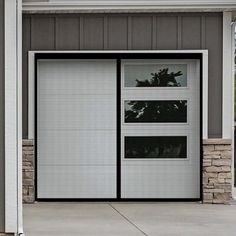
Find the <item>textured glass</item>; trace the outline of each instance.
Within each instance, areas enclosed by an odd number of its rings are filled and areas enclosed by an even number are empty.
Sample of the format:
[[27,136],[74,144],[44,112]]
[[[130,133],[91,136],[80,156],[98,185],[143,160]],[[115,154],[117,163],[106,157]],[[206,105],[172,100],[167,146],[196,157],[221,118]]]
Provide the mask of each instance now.
[[125,65],[124,73],[125,79],[125,87],[187,87],[187,64],[136,64],[134,65]]
[[183,123],[187,122],[187,100],[126,100],[124,106],[125,123]]
[[130,137],[125,137],[125,158],[187,158],[187,137],[185,136],[166,136],[138,137],[128,136]]

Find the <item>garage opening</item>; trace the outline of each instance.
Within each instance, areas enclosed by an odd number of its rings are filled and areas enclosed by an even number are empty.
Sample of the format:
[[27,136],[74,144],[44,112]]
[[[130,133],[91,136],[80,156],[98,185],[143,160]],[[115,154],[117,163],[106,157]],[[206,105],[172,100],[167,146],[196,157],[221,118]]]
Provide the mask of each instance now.
[[36,200],[156,200],[180,199],[201,200],[201,195],[201,69],[201,54],[134,54],[86,54],[82,55],[58,54],[42,54],[35,57],[35,137],[36,159]]

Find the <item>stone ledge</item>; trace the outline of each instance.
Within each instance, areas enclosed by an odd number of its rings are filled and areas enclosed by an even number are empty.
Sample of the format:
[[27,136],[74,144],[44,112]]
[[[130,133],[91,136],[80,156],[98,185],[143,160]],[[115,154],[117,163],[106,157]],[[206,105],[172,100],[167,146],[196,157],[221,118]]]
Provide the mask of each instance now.
[[232,140],[230,139],[203,139],[203,145],[230,145],[232,144]]
[[25,146],[33,146],[34,144],[34,140],[30,139],[23,139],[22,141],[22,145]]

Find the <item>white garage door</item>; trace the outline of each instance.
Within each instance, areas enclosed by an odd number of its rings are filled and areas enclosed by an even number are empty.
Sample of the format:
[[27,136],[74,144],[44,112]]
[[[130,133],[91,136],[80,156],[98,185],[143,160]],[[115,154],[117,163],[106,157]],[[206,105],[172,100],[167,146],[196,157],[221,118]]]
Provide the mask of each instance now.
[[121,104],[122,117],[121,126],[121,136],[122,144],[121,151],[122,155],[121,160],[121,197],[130,199],[141,198],[157,198],[161,199],[186,198],[200,198],[200,88],[200,72],[199,65],[197,60],[122,60],[122,90],[121,95],[122,99]]
[[116,60],[39,60],[37,66],[38,70],[37,79],[37,198],[47,198],[116,198]]
[[[121,60],[120,73],[117,74],[117,60],[38,60],[37,69],[37,199],[111,199],[115,198],[128,199],[200,199],[200,65],[198,60]],[[120,116],[117,121],[117,104],[119,104]],[[117,89],[117,80],[122,84]],[[120,94],[116,93],[120,88]]]

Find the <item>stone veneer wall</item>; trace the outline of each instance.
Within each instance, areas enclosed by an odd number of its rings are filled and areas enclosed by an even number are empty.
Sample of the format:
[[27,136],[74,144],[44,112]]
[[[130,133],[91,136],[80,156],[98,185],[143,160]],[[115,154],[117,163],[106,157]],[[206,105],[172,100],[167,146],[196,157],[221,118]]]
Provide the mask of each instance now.
[[33,203],[35,198],[34,193],[34,141],[32,140],[23,140],[23,202],[26,203]]
[[228,204],[232,199],[232,153],[231,140],[221,139],[209,139],[207,140],[203,140],[203,203],[215,203]]

